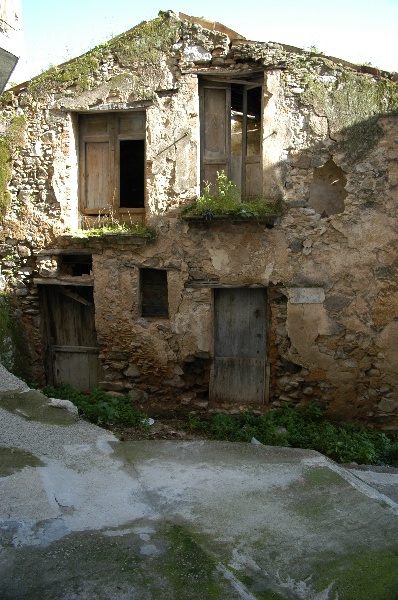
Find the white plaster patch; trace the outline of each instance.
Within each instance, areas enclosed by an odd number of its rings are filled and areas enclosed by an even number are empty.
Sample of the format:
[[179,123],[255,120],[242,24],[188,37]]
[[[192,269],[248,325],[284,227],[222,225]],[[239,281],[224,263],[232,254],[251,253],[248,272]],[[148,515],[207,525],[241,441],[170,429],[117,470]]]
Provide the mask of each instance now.
[[286,291],[288,291],[289,299],[290,303],[294,304],[317,303],[323,303],[325,299],[325,294],[323,288],[291,288]]
[[39,140],[35,142],[34,148],[34,152],[35,156],[42,156],[43,152],[42,151],[42,145],[40,140]]
[[198,63],[199,62],[203,62],[203,63],[211,61],[212,57],[211,53],[207,51],[201,46],[196,45],[194,46],[188,46],[184,49],[183,56],[184,60],[186,61]]
[[220,250],[219,250],[213,255],[211,260],[213,265],[216,270],[221,271],[225,269],[228,265],[229,261],[229,256],[227,251],[222,249]]

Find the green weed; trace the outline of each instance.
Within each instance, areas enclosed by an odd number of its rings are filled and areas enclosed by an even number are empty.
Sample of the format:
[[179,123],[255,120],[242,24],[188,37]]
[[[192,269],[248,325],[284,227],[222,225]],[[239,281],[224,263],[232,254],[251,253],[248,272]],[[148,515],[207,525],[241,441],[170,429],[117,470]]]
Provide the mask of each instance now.
[[117,397],[112,397],[107,394],[102,389],[96,388],[92,390],[89,394],[84,394],[74,388],[70,384],[63,383],[56,386],[47,385],[42,391],[46,396],[70,400],[78,409],[80,414],[85,417],[90,421],[98,425],[120,425],[128,427],[145,427],[146,414],[133,408],[127,397],[123,396]]
[[80,229],[75,232],[77,235],[89,238],[96,238],[108,235],[122,235],[145,236],[153,239],[156,234],[154,229],[133,221],[132,215],[127,215],[129,220],[128,222],[120,220],[116,212],[112,207],[108,207],[104,212],[99,214],[94,220],[83,219],[82,229]]
[[375,432],[359,426],[350,424],[334,424],[324,418],[322,412],[316,403],[311,403],[304,406],[293,407],[287,404],[282,407],[264,414],[257,415],[249,411],[236,415],[216,414],[206,418],[195,416],[190,418],[189,425],[192,430],[200,431],[214,439],[243,442],[248,442],[254,437],[264,444],[312,449],[316,450],[341,463],[355,462],[359,464],[383,464],[398,465],[398,439],[380,432]]

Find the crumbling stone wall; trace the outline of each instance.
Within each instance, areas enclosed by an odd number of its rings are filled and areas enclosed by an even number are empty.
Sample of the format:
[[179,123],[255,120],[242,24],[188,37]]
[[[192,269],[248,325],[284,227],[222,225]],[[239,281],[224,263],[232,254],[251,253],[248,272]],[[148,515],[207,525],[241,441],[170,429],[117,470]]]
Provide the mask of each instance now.
[[[32,376],[41,383],[45,380],[45,352],[38,278],[58,279],[61,252],[93,251],[92,270],[97,334],[104,371],[103,387],[111,393],[128,393],[139,402],[148,401],[167,408],[212,409],[208,396],[213,356],[213,286],[268,287],[268,333],[269,403],[265,407],[314,399],[321,401],[333,416],[365,420],[388,429],[398,426],[398,359],[396,347],[398,306],[396,241],[398,161],[397,134],[398,86],[387,73],[361,73],[353,66],[275,44],[255,44],[232,38],[233,32],[210,31],[197,22],[180,20],[167,13],[10,92],[3,100],[3,136],[12,130],[12,119],[24,117],[23,134],[10,145],[9,207],[4,212],[0,237],[3,290],[12,295],[28,349]],[[198,78],[202,75],[235,78],[251,72],[264,72],[262,141],[263,193],[266,200],[282,202],[284,210],[271,229],[259,221],[193,221],[181,219],[180,208],[195,200],[200,190],[199,148],[200,138]],[[135,109],[146,110],[146,221],[156,232],[155,239],[108,235],[94,240],[72,232],[82,223],[79,202],[77,114],[98,111],[122,111]],[[139,274],[142,267],[167,270],[169,318],[146,318],[141,315]]]

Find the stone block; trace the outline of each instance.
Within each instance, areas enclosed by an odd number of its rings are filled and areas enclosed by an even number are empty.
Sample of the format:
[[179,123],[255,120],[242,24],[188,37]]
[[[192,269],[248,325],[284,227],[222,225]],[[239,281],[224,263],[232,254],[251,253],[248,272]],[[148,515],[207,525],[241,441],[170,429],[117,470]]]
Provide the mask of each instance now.
[[196,408],[205,409],[209,408],[208,407],[209,402],[207,401],[196,401],[193,403]]
[[302,207],[302,208],[307,206],[307,201],[302,199],[298,200],[291,200],[287,202],[288,207],[291,208],[298,208]]
[[107,358],[109,359],[107,360],[120,361],[125,361],[129,358],[128,357],[124,352],[114,351],[113,352],[109,352]]
[[398,409],[398,402],[392,399],[386,398],[382,398],[380,402],[378,404],[378,408],[379,410],[384,412],[391,413]]
[[123,393],[114,391],[105,391],[106,395],[113,398],[124,397],[125,395]]
[[323,288],[317,288],[289,288],[288,291],[289,296],[289,300],[291,304],[319,303],[323,303],[325,299],[325,294]]
[[304,387],[303,390],[303,394],[308,395],[308,396],[313,395],[314,391],[313,388],[308,386],[309,387]]
[[127,361],[120,361],[118,362],[114,362],[110,363],[110,367],[116,370],[121,370],[126,368],[128,364]]
[[137,366],[133,364],[129,364],[128,368],[124,371],[124,375],[127,377],[135,378],[140,377],[141,373]]
[[300,240],[294,240],[289,244],[289,248],[290,248],[292,252],[296,253],[300,252],[303,246],[302,241]]
[[185,384],[181,377],[177,375],[174,375],[172,379],[162,381],[162,385],[164,385],[175,388],[183,388]]
[[135,403],[141,404],[147,402],[149,398],[148,393],[144,391],[137,388],[134,388],[128,392],[128,396],[131,401]]
[[120,392],[124,390],[124,385],[122,382],[118,381],[102,381],[104,382],[99,382],[100,387],[104,390],[109,391],[113,391]]
[[370,377],[379,377],[381,374],[380,370],[376,368],[372,368],[367,371],[366,370],[366,375]]

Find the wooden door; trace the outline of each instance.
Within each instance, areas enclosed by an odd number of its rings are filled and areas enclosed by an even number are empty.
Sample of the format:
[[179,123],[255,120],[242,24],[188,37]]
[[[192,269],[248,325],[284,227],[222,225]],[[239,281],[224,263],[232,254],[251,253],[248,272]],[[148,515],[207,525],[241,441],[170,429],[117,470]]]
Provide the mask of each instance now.
[[93,287],[66,287],[59,285],[50,286],[42,286],[41,293],[43,304],[45,335],[47,346],[46,368],[47,382],[55,385],[65,382],[82,391],[87,392],[96,387],[103,376],[98,356],[99,352],[94,320]]
[[248,402],[263,403],[265,396],[266,346],[266,290],[262,288],[226,288],[214,290],[214,299],[215,312],[214,321],[214,365],[211,389],[211,400],[219,402]]

